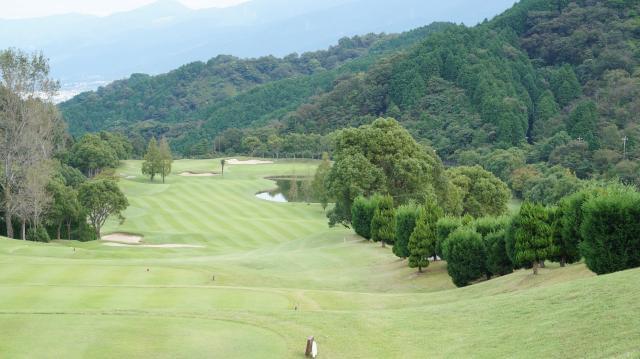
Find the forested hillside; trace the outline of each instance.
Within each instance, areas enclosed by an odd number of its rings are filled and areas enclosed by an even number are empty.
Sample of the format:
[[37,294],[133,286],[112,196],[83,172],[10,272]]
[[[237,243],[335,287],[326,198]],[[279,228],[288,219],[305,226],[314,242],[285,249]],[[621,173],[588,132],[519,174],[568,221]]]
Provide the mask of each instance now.
[[[416,44],[429,33],[450,26],[438,23],[400,35],[372,34],[341,39],[339,44],[326,50],[278,58],[272,56],[253,59],[241,59],[231,56],[217,56],[206,63],[195,62],[163,75],[153,76],[135,74],[125,80],[117,81],[94,92],[86,92],[60,105],[71,132],[75,135],[108,129],[139,133],[147,137],[166,133],[174,138],[186,128],[197,128],[217,111],[232,112],[235,108],[250,106],[258,100],[251,98],[241,105],[248,90],[263,85],[268,93],[271,109],[293,108],[312,95],[330,90],[332,82],[343,72],[363,71],[378,57]],[[249,120],[225,118],[218,122],[226,123],[223,128],[234,126],[234,121],[244,121],[243,126],[251,126],[255,119],[249,115]],[[274,86],[268,85],[278,81],[282,82]],[[342,69],[343,64],[349,64],[348,68]]]
[[[331,142],[321,137],[339,128],[369,123],[379,116],[396,117],[416,138],[434,147],[446,163],[481,164],[515,186],[531,177],[570,183],[592,177],[618,177],[634,183],[639,173],[640,129],[633,115],[640,110],[639,35],[640,2],[635,0],[523,0],[501,15],[476,27],[448,26],[429,27],[398,36],[371,36],[346,40],[328,52],[278,59],[233,62],[256,68],[259,76],[225,72],[213,81],[190,68],[218,68],[216,59],[206,65],[194,64],[164,76],[149,78],[138,75],[93,93],[84,94],[60,106],[74,134],[103,129],[124,130],[146,136],[167,134],[176,150],[186,155],[215,150],[251,153],[277,153],[285,147],[277,138],[297,137],[302,146],[316,146],[308,152],[317,153]],[[290,143],[291,152],[301,152]]]

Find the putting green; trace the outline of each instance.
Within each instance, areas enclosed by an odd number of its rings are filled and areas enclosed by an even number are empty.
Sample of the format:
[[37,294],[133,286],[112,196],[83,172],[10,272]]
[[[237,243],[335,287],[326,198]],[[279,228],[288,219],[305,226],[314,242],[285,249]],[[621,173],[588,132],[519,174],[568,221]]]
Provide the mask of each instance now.
[[[110,247],[99,241],[87,243],[63,241],[45,244],[0,239],[0,357],[125,357],[132,358],[165,357],[302,358],[307,336],[316,336],[322,358],[519,357],[634,357],[639,354],[640,330],[640,269],[595,278],[581,263],[563,268],[551,263],[535,277],[526,270],[458,290],[452,284],[443,262],[432,263],[421,275],[380,245],[363,241],[346,228],[328,228],[325,213],[318,204],[268,202],[254,197],[257,192],[275,187],[265,176],[311,175],[319,163],[312,161],[279,161],[274,164],[226,166],[224,176],[206,177],[168,176],[166,185],[140,177],[140,161],[126,161],[118,171],[123,179],[119,182],[130,202],[123,225],[114,220],[105,225],[103,233],[129,233],[143,235],[143,244],[173,244],[203,246],[199,248]],[[220,160],[175,161],[172,172],[220,172]]]

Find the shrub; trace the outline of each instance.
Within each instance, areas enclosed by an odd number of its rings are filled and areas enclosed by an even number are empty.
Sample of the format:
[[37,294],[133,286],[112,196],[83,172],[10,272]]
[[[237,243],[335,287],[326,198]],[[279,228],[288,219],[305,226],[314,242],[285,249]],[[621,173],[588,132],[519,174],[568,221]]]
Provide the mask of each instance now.
[[562,263],[573,263],[579,261],[581,257],[579,249],[579,244],[582,240],[581,231],[582,220],[583,214],[582,207],[587,200],[595,196],[594,190],[583,190],[567,197],[560,201],[557,216],[556,231],[559,231],[556,238],[559,251],[557,260]]
[[574,230],[564,227],[564,220],[568,219],[573,222],[573,219],[569,219],[579,213],[581,218],[581,205],[576,212],[567,206],[568,202],[563,200],[558,207],[550,209],[549,214],[549,222],[551,226],[553,241],[555,249],[555,253],[549,259],[558,263],[563,267],[567,264],[578,262],[581,257],[578,246],[580,242],[580,237],[573,234]]
[[436,252],[439,257],[446,260],[446,256],[444,248],[444,244],[447,239],[449,235],[462,226],[462,222],[460,218],[452,217],[444,217],[439,219],[436,225],[437,240],[436,247]]
[[503,216],[499,217],[485,217],[479,218],[475,220],[471,223],[478,233],[484,238],[491,233],[500,231],[505,229],[509,221],[509,217]]
[[460,228],[451,234],[447,240],[447,270],[453,281],[456,286],[461,287],[468,285],[472,281],[477,280],[486,274],[486,249],[481,235],[471,228]]
[[352,217],[352,225],[355,233],[366,239],[371,239],[371,221],[373,217],[373,213],[375,209],[371,204],[372,201],[362,196],[358,196],[354,201],[351,209]]
[[395,216],[395,209],[393,203],[393,198],[388,195],[380,198],[377,202],[375,213],[371,222],[371,238],[376,242],[381,242],[383,247],[387,244],[393,244],[395,237],[395,229],[396,225]]
[[418,216],[418,207],[414,204],[399,206],[396,216],[396,224],[395,239],[393,249],[393,253],[400,258],[407,258],[409,255],[408,245],[410,236],[412,234],[416,224],[416,220]]
[[487,256],[487,260],[486,264],[488,272],[493,275],[505,275],[513,272],[514,266],[506,251],[506,230],[500,230],[500,231],[489,233],[484,239]]
[[29,228],[27,231],[26,235],[26,239],[29,241],[38,242],[42,242],[46,243],[50,242],[50,237],[45,228],[41,226],[42,227],[34,228]]
[[589,269],[598,274],[604,274],[623,270],[640,266],[640,194],[635,193],[616,193],[591,199],[583,205],[583,222],[581,226],[581,231],[583,240],[579,247]]
[[98,239],[95,230],[85,221],[81,221],[76,229],[72,231],[72,238],[79,240],[77,241],[86,242],[93,241]]

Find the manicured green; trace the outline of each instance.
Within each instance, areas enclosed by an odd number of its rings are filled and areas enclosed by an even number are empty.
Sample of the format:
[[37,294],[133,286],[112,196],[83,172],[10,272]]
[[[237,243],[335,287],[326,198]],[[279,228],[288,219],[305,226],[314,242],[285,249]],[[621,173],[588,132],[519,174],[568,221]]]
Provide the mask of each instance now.
[[320,204],[265,202],[254,197],[255,192],[272,188],[275,184],[263,177],[304,173],[317,167],[318,162],[279,162],[273,165],[241,166],[227,164],[224,177],[180,177],[179,173],[220,171],[220,159],[197,161],[175,161],[165,184],[151,182],[140,174],[141,161],[127,161],[116,173],[124,177],[119,183],[131,204],[124,214],[126,220],[121,226],[116,218],[109,220],[102,233],[123,232],[142,234],[146,244],[197,244],[205,247],[171,249],[110,247],[101,242],[56,241],[46,244],[0,239],[0,352],[2,357],[127,358],[303,358],[306,336],[315,335],[322,358],[406,358],[431,357],[634,357],[639,354],[640,320],[640,269],[596,277],[580,263],[562,268],[551,262],[534,277],[527,270],[455,290],[443,261],[433,263],[420,275],[386,249],[355,236],[349,228],[329,228]]

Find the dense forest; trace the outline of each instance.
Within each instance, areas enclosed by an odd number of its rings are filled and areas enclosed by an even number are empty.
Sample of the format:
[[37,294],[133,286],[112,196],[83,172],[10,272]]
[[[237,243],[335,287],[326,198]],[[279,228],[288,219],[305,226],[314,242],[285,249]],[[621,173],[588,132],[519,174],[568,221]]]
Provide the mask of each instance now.
[[330,147],[333,130],[370,123],[380,116],[397,118],[420,142],[432,146],[446,164],[481,165],[511,185],[516,194],[550,203],[577,188],[580,179],[620,177],[625,183],[639,183],[640,130],[633,116],[640,108],[639,42],[638,37],[640,1],[554,0],[523,0],[501,15],[474,27],[438,24],[399,35],[371,35],[342,40],[339,45],[326,51],[277,59],[240,60],[221,56],[205,64],[197,63],[158,77],[136,75],[91,93],[86,93],[60,106],[73,134],[104,129],[128,132],[139,149],[149,137],[167,135],[174,150],[184,156],[204,156],[217,152],[263,155],[318,156]]
[[[341,39],[337,45],[326,50],[301,54],[292,54],[280,59],[270,56],[254,59],[240,59],[234,56],[220,55],[205,63],[195,62],[163,75],[155,76],[136,74],[125,80],[117,81],[94,92],[83,93],[60,106],[72,134],[76,135],[108,129],[131,133],[143,136],[147,141],[150,137],[165,135],[174,139],[183,135],[185,131],[189,132],[185,141],[188,146],[193,145],[202,125],[212,118],[225,117],[221,125],[209,124],[210,128],[246,127],[251,125],[261,116],[253,116],[255,106],[269,106],[265,110],[285,113],[284,109],[292,110],[312,96],[330,90],[333,82],[344,72],[363,71],[379,57],[416,44],[429,33],[448,26],[442,22],[400,35],[372,34]],[[187,155],[185,145],[173,145]],[[261,91],[251,91],[257,87],[261,87]],[[239,110],[242,116],[235,116]]]

